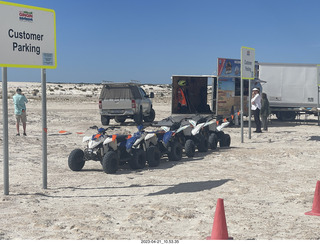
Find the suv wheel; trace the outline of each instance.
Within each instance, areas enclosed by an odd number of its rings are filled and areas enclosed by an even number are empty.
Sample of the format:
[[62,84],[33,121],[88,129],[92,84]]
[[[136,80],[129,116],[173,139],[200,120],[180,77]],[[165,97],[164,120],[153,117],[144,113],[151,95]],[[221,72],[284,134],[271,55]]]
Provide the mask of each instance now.
[[149,115],[144,117],[144,121],[147,122],[153,122],[155,118],[155,111],[156,110],[152,109],[151,108],[150,113]]
[[140,110],[138,114],[135,114],[133,118],[136,124],[138,125],[142,125],[143,121],[142,107],[141,109],[140,107]]
[[116,122],[119,123],[124,123],[126,119],[126,117],[124,117],[116,116],[115,119]]
[[110,121],[110,118],[108,116],[102,115],[101,116],[101,121],[102,125],[109,125]]

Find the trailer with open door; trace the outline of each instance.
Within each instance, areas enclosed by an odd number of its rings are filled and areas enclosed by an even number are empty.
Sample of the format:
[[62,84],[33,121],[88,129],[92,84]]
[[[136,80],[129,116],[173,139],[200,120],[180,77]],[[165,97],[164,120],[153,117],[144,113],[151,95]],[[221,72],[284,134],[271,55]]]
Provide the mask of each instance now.
[[[171,110],[172,114],[215,114],[216,87],[217,81],[217,77],[209,75],[172,75],[172,103]],[[186,102],[186,109],[182,110],[179,104],[179,95],[180,91],[183,92]],[[208,94],[209,88],[212,88],[212,92]],[[208,87],[208,84],[210,84],[210,79],[213,85]],[[210,103],[211,97],[212,101]]]

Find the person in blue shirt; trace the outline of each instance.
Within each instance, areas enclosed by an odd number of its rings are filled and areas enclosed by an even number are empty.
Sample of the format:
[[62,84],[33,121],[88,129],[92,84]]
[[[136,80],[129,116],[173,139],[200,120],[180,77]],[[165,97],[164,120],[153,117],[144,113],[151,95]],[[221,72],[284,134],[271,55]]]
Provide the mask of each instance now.
[[26,108],[26,104],[28,101],[27,99],[20,88],[19,87],[16,91],[16,93],[13,97],[14,106],[15,110],[16,122],[17,136],[20,136],[19,127],[20,121],[22,122],[23,128],[23,135],[26,136],[26,125],[27,119]]

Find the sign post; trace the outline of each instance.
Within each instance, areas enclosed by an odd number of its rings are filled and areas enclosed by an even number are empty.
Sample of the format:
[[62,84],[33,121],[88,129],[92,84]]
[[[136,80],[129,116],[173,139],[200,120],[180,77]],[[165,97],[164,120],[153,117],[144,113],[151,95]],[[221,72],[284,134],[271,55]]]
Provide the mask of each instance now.
[[46,69],[41,69],[41,77],[42,97],[42,145],[42,173],[43,185],[43,189],[47,189],[47,115],[46,96]]
[[320,124],[320,116],[319,112],[320,100],[319,96],[320,90],[320,64],[318,64],[317,67],[317,76],[318,92],[318,97],[317,106],[318,122],[318,127]]
[[251,139],[251,101],[251,93],[250,95],[251,89],[251,80],[253,80],[255,75],[254,69],[255,67],[255,49],[253,48],[245,47],[241,47],[241,116],[241,143],[243,143],[243,112],[244,108],[243,103],[243,80],[245,79],[249,80],[249,108],[248,107],[249,113],[249,139]]
[[[9,195],[9,175],[8,130],[7,78],[7,67],[30,68],[37,68],[42,69],[44,73],[46,69],[55,69],[57,65],[56,36],[56,23],[54,10],[0,1],[0,66],[2,67],[3,91],[3,126],[4,136],[3,140],[4,162],[4,194]],[[43,136],[42,140],[43,148],[43,164],[46,164],[43,168],[43,188],[47,189],[47,174],[46,170],[47,144],[46,137]],[[46,82],[42,75],[42,104],[46,104]],[[47,131],[46,124],[46,106],[42,106],[43,130]]]
[[3,107],[3,167],[4,187],[4,195],[8,195],[9,193],[9,158],[8,137],[8,108],[7,87],[7,69],[6,67],[2,67],[2,87]]

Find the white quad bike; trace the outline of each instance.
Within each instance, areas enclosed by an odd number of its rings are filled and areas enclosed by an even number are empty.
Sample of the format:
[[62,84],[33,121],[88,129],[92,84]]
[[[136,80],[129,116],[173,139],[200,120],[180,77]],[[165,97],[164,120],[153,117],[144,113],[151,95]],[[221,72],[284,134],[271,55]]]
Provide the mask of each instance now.
[[189,120],[190,125],[190,129],[185,131],[186,142],[185,143],[185,152],[188,157],[193,157],[195,154],[195,149],[197,148],[199,152],[207,152],[208,150],[209,145],[208,138],[209,137],[205,130],[206,121],[202,118],[197,121],[193,120]]
[[183,147],[185,143],[184,130],[190,127],[189,124],[181,126],[181,122],[173,122],[172,127],[167,126],[163,126],[158,130],[154,132],[150,132],[145,138],[147,149],[147,154],[148,164],[150,165],[151,162],[160,162],[160,158],[164,155],[167,155],[170,161],[179,161],[182,159]]
[[145,167],[146,161],[146,157],[144,141],[144,135],[139,130],[137,133],[126,135],[119,134],[107,135],[106,130],[114,128],[120,128],[118,127],[110,127],[106,129],[94,126],[90,129],[97,129],[98,133],[91,136],[85,136],[82,141],[87,144],[84,150],[80,149],[74,149],[70,154],[68,160],[69,168],[74,171],[80,171],[84,166],[86,161],[92,160],[101,162],[104,173],[113,174],[118,170],[118,166],[127,162],[132,169],[141,169]]
[[230,135],[223,132],[223,129],[229,125],[230,123],[231,122],[227,121],[213,128],[210,125],[209,128],[209,147],[214,150],[215,149],[217,148],[217,143],[219,142],[220,147],[230,147],[231,142],[231,138]]
[[189,122],[192,126],[192,129],[189,135],[188,134],[185,146],[186,155],[189,157],[193,157],[195,155],[195,151],[196,145],[199,152],[207,152],[208,148],[215,150],[219,141],[220,147],[229,147],[230,145],[231,139],[229,134],[225,134],[222,129],[229,125],[230,122],[225,122],[218,126],[216,126],[216,120],[213,118],[200,118],[197,122],[194,120],[189,120]]

